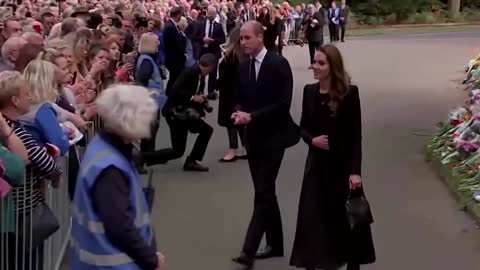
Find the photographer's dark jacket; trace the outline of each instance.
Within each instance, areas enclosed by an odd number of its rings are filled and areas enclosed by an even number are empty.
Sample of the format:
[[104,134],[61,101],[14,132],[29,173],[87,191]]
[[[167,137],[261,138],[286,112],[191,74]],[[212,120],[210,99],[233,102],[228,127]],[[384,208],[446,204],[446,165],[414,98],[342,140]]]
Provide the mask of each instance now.
[[172,109],[178,106],[186,106],[190,105],[194,101],[191,101],[192,97],[197,94],[199,87],[204,86],[203,80],[201,74],[200,67],[196,64],[192,66],[185,68],[180,75],[176,80],[171,89],[171,92],[167,101],[163,108],[162,112],[165,117],[168,117]]

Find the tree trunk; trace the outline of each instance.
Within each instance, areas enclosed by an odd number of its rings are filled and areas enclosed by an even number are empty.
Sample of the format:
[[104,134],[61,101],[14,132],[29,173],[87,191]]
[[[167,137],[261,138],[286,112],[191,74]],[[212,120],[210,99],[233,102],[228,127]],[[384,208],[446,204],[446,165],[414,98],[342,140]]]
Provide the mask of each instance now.
[[456,15],[458,14],[460,10],[460,6],[461,0],[448,0],[448,10],[451,15]]

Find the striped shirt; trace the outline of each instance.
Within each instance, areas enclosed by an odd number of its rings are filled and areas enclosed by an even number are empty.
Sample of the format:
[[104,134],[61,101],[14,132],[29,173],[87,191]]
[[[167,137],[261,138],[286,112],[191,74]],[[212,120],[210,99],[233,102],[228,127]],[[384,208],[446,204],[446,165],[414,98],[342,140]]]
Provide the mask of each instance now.
[[28,158],[30,162],[26,167],[26,174],[25,185],[14,187],[12,193],[16,203],[16,208],[18,212],[29,212],[34,207],[44,200],[41,190],[42,181],[46,178],[53,179],[60,177],[63,171],[57,166],[53,157],[48,154],[45,148],[38,145],[33,138],[23,127],[18,121],[14,121],[4,116],[8,125],[12,128],[14,133],[18,136],[25,146],[28,154]]

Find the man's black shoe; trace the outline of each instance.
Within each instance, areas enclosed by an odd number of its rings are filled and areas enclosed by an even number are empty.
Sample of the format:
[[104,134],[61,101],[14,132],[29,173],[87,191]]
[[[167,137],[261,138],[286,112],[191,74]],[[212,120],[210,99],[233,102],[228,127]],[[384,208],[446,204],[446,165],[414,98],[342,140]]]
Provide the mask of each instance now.
[[242,253],[239,257],[233,258],[232,257],[232,261],[238,264],[245,266],[245,269],[252,269],[254,264],[254,260],[253,258],[249,258],[245,253]]
[[209,93],[207,97],[209,100],[216,100],[218,95],[217,94],[216,92],[211,92],[213,93]]
[[263,249],[258,251],[255,257],[257,259],[266,259],[276,257],[284,257],[283,252],[278,251],[274,250],[271,246],[267,246]]
[[185,161],[184,168],[182,168],[186,171],[193,171],[208,172],[209,170],[209,168],[201,165],[197,163],[198,162],[190,158],[187,158],[186,163]]

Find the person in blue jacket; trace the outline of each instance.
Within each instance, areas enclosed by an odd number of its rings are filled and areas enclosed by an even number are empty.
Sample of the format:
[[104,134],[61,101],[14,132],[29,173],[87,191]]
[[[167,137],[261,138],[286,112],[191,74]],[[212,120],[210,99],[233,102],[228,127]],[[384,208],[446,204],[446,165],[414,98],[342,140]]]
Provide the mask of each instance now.
[[79,172],[73,203],[70,267],[71,270],[96,270],[100,269],[119,270],[159,270],[164,269],[165,257],[157,251],[155,238],[150,216],[148,203],[143,188],[143,182],[132,160],[132,143],[140,139],[150,136],[150,124],[157,110],[157,105],[146,88],[140,86],[126,85],[115,85],[103,91],[96,100],[99,116],[104,122],[103,128],[93,139],[88,146]]
[[189,24],[187,19],[185,17],[181,17],[180,22],[179,20],[178,26],[184,40],[185,46],[185,54],[186,58],[185,67],[189,67],[193,66],[197,62],[194,57],[194,54],[191,40],[188,37],[185,32]]
[[65,121],[68,113],[57,105],[55,103],[59,95],[57,88],[60,78],[57,78],[57,66],[45,60],[37,59],[28,64],[24,71],[24,76],[28,84],[29,89],[32,94],[32,106],[29,112],[21,117],[20,120],[26,129],[40,145],[44,146],[48,145],[53,146],[55,154],[65,155],[69,150],[70,146],[69,139],[69,131],[63,129],[59,123]]
[[[140,39],[138,51],[139,55],[136,62],[135,69],[135,80],[138,84],[147,88],[156,101],[159,109],[161,109],[166,102],[167,97],[165,94],[164,82],[162,77],[161,70],[157,61],[157,57],[158,47],[160,42],[154,33],[149,32],[143,34]],[[158,111],[152,123],[151,134],[150,139],[145,139],[141,141],[141,152],[149,152],[155,150],[155,138],[159,127],[160,115],[159,111]]]

